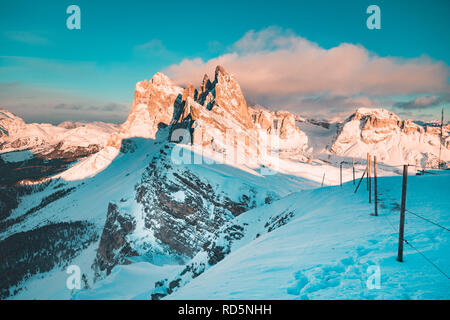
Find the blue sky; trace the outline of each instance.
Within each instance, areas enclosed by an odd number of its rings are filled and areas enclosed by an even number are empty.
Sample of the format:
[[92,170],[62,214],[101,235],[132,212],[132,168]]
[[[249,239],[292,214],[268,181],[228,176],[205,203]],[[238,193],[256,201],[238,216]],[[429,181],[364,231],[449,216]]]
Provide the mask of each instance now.
[[[0,106],[10,110],[30,121],[58,122],[66,119],[77,120],[100,120],[120,122],[125,118],[132,101],[135,83],[148,78],[160,70],[166,71],[177,80],[184,81],[184,67],[172,69],[186,59],[191,62],[201,58],[201,71],[216,59],[239,50],[236,43],[254,29],[253,44],[261,39],[263,31],[269,29],[271,38],[282,39],[293,38],[306,40],[324,50],[331,50],[345,43],[364,48],[370,57],[393,58],[420,65],[428,62],[431,78],[438,63],[441,72],[447,73],[444,84],[400,89],[393,92],[364,87],[358,90],[338,92],[332,88],[315,88],[311,91],[287,92],[287,97],[276,94],[269,97],[255,90],[246,78],[242,89],[256,102],[269,104],[276,108],[285,108],[301,113],[309,113],[319,105],[323,114],[347,112],[349,108],[346,104],[370,100],[372,106],[389,106],[406,117],[436,118],[441,107],[448,109],[448,66],[450,62],[450,18],[450,1],[379,1],[352,0],[338,1],[192,1],[45,1],[28,1],[16,0],[0,2]],[[76,3],[81,9],[81,30],[67,30],[66,25],[66,7]],[[369,30],[366,26],[366,8],[371,4],[377,4],[381,9],[381,30]],[[243,59],[238,59],[225,66],[239,76]],[[265,86],[264,79],[250,79],[256,85]],[[257,56],[273,49],[266,46],[259,52],[251,52]],[[277,47],[273,51],[295,49]],[[197,74],[190,69],[185,74]],[[240,57],[247,56],[241,49]],[[422,75],[420,70],[413,75]]]

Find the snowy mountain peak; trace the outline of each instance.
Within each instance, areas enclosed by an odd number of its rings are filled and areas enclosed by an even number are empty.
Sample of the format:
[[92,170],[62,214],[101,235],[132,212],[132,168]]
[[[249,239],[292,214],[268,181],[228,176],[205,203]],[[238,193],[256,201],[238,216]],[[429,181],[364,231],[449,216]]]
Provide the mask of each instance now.
[[160,124],[169,125],[172,119],[174,112],[174,105],[179,95],[182,93],[183,89],[174,85],[168,77],[161,73],[156,73],[150,81],[142,81],[137,83],[133,103],[130,112],[126,121],[120,128],[120,132],[123,138],[137,137],[154,138],[158,129]]
[[388,110],[381,108],[374,109],[364,108],[359,108],[352,116],[347,119],[344,123],[351,121],[362,121],[364,130],[369,130],[373,128],[383,128],[388,129],[392,131],[399,129],[406,133],[423,132],[425,128],[408,120],[402,120],[399,116],[392,112]]
[[206,73],[203,78],[202,83],[200,89],[201,92],[205,92],[211,90],[212,88],[212,82],[210,80],[208,75]]
[[233,75],[229,74],[222,66],[217,66],[215,72],[214,90],[215,96],[215,105],[225,109],[243,125],[244,127],[249,128],[253,126],[249,113],[247,104],[241,89],[238,83],[235,79]]
[[218,81],[218,78],[223,77],[229,76],[228,72],[225,70],[223,66],[219,65],[217,65],[215,71],[215,81]]
[[[155,138],[161,124],[170,126],[170,141],[179,142],[179,129],[186,129],[190,136],[190,140],[184,142],[208,148],[223,154],[233,152],[238,149],[251,157],[251,161],[259,161],[261,143],[267,148],[267,144],[278,145],[274,148],[304,150],[308,140],[307,136],[296,127],[296,116],[288,112],[280,111],[268,111],[264,113],[256,114],[254,109],[248,107],[246,100],[238,83],[234,76],[226,71],[222,65],[215,68],[214,80],[212,83],[207,74],[204,75],[200,88],[196,89],[192,83],[188,83],[184,89],[176,86],[164,75],[160,73],[156,74],[151,81],[137,83],[134,102],[127,121],[122,125],[119,138],[140,137]],[[260,134],[271,137],[260,138]]]
[[0,109],[0,138],[4,136],[10,136],[16,134],[25,126],[25,122],[21,118],[6,110],[2,109]]
[[[360,108],[356,112],[340,125],[330,149],[332,153],[344,156],[364,159],[367,153],[377,156],[379,161],[389,164],[396,165],[406,163],[420,166],[437,167],[439,150],[441,142],[437,128],[423,127],[409,120],[403,120],[397,115],[385,109],[374,109]],[[450,140],[449,131],[444,129],[442,155],[441,159],[447,159],[450,155],[449,145],[448,141]]]
[[[300,148],[306,143],[307,138],[295,125],[295,116],[287,112],[268,112],[266,122],[262,121],[262,114],[251,116],[255,112],[248,105],[240,87],[234,76],[226,71],[224,67],[219,65],[215,70],[213,83],[205,73],[200,88],[196,89],[191,82],[184,89],[174,85],[168,77],[161,73],[157,73],[150,81],[143,81],[136,84],[135,97],[127,121],[121,126],[120,133],[121,138],[137,137],[154,138],[161,124],[170,125],[172,132],[179,128],[189,129],[192,136],[190,142],[204,146],[220,145],[226,134],[231,134],[247,141],[240,143],[244,146],[257,145],[255,140],[259,129],[285,140],[294,140],[300,143]],[[259,124],[258,129],[254,124]]]
[[380,119],[401,120],[399,116],[398,116],[394,113],[386,109],[382,108],[364,108],[362,107],[357,109],[357,111],[350,117],[354,117],[356,119],[360,119],[366,116],[370,116],[375,117]]
[[156,73],[150,81],[141,81],[136,84],[134,99],[127,119],[120,127],[118,132],[115,132],[109,136],[105,148],[85,159],[60,175],[63,178],[67,180],[75,180],[82,179],[93,176],[108,167],[120,152],[123,140],[129,138],[138,137],[152,139],[156,139],[158,131],[162,128],[167,126],[171,123],[182,93],[183,89],[174,85],[170,79],[165,75],[161,73]]
[[6,110],[0,110],[0,153],[5,153],[23,150],[29,150],[34,154],[46,158],[50,158],[56,156],[62,156],[76,158],[95,152],[105,146],[111,133],[117,131],[117,125],[98,122],[94,123],[80,123],[66,122],[56,126],[44,123],[32,123],[28,124],[21,118]]
[[160,86],[172,86],[172,82],[169,77],[168,77],[164,74],[160,72],[158,72],[153,76],[151,80],[150,80],[152,84]]

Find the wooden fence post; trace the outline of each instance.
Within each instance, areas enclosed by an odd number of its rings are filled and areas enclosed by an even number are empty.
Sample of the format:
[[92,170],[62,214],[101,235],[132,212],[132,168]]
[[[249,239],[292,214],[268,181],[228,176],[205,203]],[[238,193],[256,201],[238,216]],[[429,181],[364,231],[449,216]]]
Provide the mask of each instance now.
[[404,165],[403,170],[402,194],[401,203],[400,216],[399,235],[398,250],[398,254],[397,261],[402,262],[403,262],[403,251],[404,233],[405,211],[406,201],[406,197],[408,169],[408,165]]
[[323,187],[324,183],[325,176],[325,172],[324,171],[323,180],[322,178],[322,183],[321,187]]
[[370,166],[369,157],[369,153],[367,153],[366,162],[367,171],[366,184],[366,189],[368,192],[369,188],[369,177],[370,169],[369,164]]
[[372,162],[370,153],[369,156],[368,161],[368,190],[369,198],[369,202],[370,204],[372,199],[372,195],[371,176],[372,167],[371,160]]
[[342,161],[340,164],[340,185],[342,188]]
[[377,186],[377,158],[378,157],[374,156],[374,195],[375,207],[375,211],[374,215],[377,216],[378,216],[378,203]]

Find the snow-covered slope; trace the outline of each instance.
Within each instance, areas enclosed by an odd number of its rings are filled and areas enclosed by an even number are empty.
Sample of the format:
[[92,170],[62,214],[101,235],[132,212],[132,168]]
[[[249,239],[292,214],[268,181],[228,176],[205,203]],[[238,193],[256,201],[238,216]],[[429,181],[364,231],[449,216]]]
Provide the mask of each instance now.
[[57,126],[43,123],[41,124],[34,123],[30,124],[25,123],[21,118],[8,111],[0,109],[0,153],[2,158],[9,159],[4,154],[11,152],[25,150],[29,150],[33,153],[45,157],[50,158],[58,156],[66,157],[70,155],[74,157],[84,152],[88,154],[96,152],[105,146],[111,134],[118,130],[118,126],[114,124],[109,124],[100,122],[86,123],[82,123],[64,122]]
[[[433,158],[438,149],[436,128],[423,128],[400,119],[387,111],[362,109],[342,124],[329,124],[323,121],[308,120],[288,112],[249,107],[235,77],[218,65],[212,81],[206,75],[200,88],[175,86],[165,75],[158,73],[151,80],[138,83],[129,116],[123,125],[63,123],[57,127],[43,124],[27,124],[7,111],[0,112],[0,138],[2,150],[0,166],[16,179],[2,175],[0,183],[0,297],[48,299],[132,298],[201,297],[200,288],[214,297],[277,298],[326,297],[337,288],[349,287],[348,297],[355,297],[360,280],[350,281],[370,263],[361,259],[369,255],[360,253],[379,244],[385,246],[373,260],[380,261],[392,253],[383,237],[389,233],[384,229],[376,231],[392,206],[388,197],[397,198],[399,179],[393,176],[399,171],[392,161],[402,162]],[[384,190],[384,215],[377,218],[369,217],[362,195],[352,195],[352,184],[346,184],[342,189],[328,186],[338,185],[340,180],[339,164],[343,162],[342,181],[352,181],[351,157],[357,158],[355,175],[360,176],[365,168],[365,155],[368,150],[379,155],[381,186],[393,185],[396,189]],[[443,193],[447,177],[413,177],[411,186],[428,184],[439,189],[431,205],[430,218],[438,220],[449,206]],[[66,288],[66,268],[70,265],[80,266],[83,277],[83,291],[71,291]],[[199,279],[206,279],[221,286],[218,275],[222,273],[234,281],[235,292],[225,283],[223,296]],[[419,224],[414,232],[423,232],[428,238],[422,241],[428,251],[440,237]],[[242,277],[231,274],[233,270],[248,276],[248,285],[242,289],[236,284]],[[266,281],[277,289],[264,297],[260,284]],[[448,132],[446,128],[442,160],[448,161]],[[409,296],[423,298],[429,293],[418,284],[420,291]],[[320,277],[326,272],[333,285],[326,287]],[[127,287],[126,282],[140,280],[140,286]],[[254,264],[271,260],[265,268]],[[304,290],[302,284],[319,288]],[[430,295],[442,297],[439,290]],[[438,244],[437,251],[447,249]],[[374,242],[375,232],[381,238]],[[328,293],[319,292],[322,285]]]
[[[188,262],[223,223],[254,207],[271,202],[294,191],[317,186],[320,182],[285,174],[262,176],[258,169],[245,166],[230,166],[225,164],[177,165],[170,161],[175,144],[167,143],[167,137],[161,140],[135,138],[123,141],[126,145],[108,167],[93,177],[82,181],[65,181],[60,179],[48,182],[41,187],[35,186],[31,194],[22,198],[20,204],[0,226],[0,239],[10,244],[15,234],[37,232],[47,225],[58,225],[77,222],[87,224],[92,235],[84,249],[78,249],[76,256],[66,258],[46,269],[32,258],[29,266],[36,265],[45,270],[45,274],[30,272],[31,276],[28,280],[16,284],[11,290],[20,289],[15,298],[70,298],[72,293],[65,288],[64,276],[65,268],[69,262],[81,266],[88,287],[111,273],[116,265],[136,261],[146,261],[157,265],[170,266]],[[29,245],[26,240],[12,252],[3,252],[12,259],[17,252],[25,255]],[[77,236],[67,240],[78,244]],[[46,295],[39,290],[41,286],[46,286]],[[45,247],[38,250],[46,250],[45,241],[39,244]]]
[[[374,206],[367,203],[367,192],[362,190],[355,195],[353,183],[348,183],[341,187],[330,187],[299,192],[266,206],[249,211],[225,225],[212,246],[222,255],[201,252],[179,275],[168,280],[167,284],[176,281],[182,284],[181,288],[166,298],[171,299],[448,299],[450,295],[450,281],[444,274],[424,258],[422,254],[448,275],[450,271],[450,239],[446,230],[407,212],[405,228],[405,238],[413,247],[405,243],[404,263],[396,262],[397,252],[401,176],[379,178],[380,198],[379,217],[372,216]],[[447,228],[450,224],[450,201],[447,196],[447,187],[450,182],[450,174],[442,171],[437,175],[409,176],[407,209]],[[375,270],[380,270],[380,289],[366,286]],[[152,293],[167,293],[167,288],[157,287]],[[192,270],[201,274],[192,279]],[[220,257],[218,264],[214,257]],[[151,298],[152,290],[146,297]]]
[[[10,194],[18,201],[0,222],[0,238],[4,247],[2,258],[14,267],[20,259],[27,259],[28,263],[17,268],[2,280],[2,296],[46,298],[70,298],[72,294],[61,281],[68,264],[78,264],[82,270],[84,286],[88,287],[110,275],[116,266],[134,261],[142,261],[163,266],[171,266],[186,263],[202,249],[204,245],[223,224],[250,209],[273,201],[295,191],[319,186],[322,173],[302,176],[296,172],[309,172],[304,163],[291,163],[278,171],[271,171],[257,162],[220,162],[221,152],[211,149],[203,150],[203,144],[181,145],[170,142],[174,124],[186,122],[172,119],[183,106],[176,87],[159,73],[146,86],[146,91],[142,91],[142,84],[138,84],[136,101],[128,119],[117,132],[110,135],[103,149],[82,160],[53,179],[39,184],[18,187]],[[218,95],[216,108],[223,107],[221,113],[229,121],[231,133],[236,135],[243,125],[236,118],[233,102],[229,107],[223,97],[230,97],[228,92]],[[56,235],[66,232],[69,236],[57,247],[52,246],[53,239],[43,237],[50,227]],[[218,80],[215,85],[229,88],[233,79],[225,75],[223,80]],[[45,260],[33,255],[33,250],[42,253],[45,257],[54,256],[59,258]],[[213,117],[216,125],[220,124],[220,115],[208,115],[208,109],[204,119]],[[39,237],[34,249],[26,239]],[[189,158],[195,161],[175,161],[181,154],[183,159]],[[18,243],[15,239],[20,234],[27,238]],[[331,176],[338,176],[337,170],[330,168]],[[194,160],[198,154],[204,158],[199,163]],[[45,294],[38,290],[41,285],[46,287]],[[139,100],[149,98],[146,105]],[[14,242],[14,251],[7,249]]]

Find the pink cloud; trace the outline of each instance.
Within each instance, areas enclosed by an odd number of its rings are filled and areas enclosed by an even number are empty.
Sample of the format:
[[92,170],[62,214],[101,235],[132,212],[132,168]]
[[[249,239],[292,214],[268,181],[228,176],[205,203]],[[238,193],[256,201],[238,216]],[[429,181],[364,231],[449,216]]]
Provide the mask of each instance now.
[[318,95],[337,97],[347,97],[358,96],[361,98],[351,98],[356,102],[360,101],[367,105],[373,104],[371,97],[386,95],[404,95],[416,93],[438,93],[449,92],[448,76],[449,78],[448,66],[441,62],[436,62],[424,57],[413,59],[405,59],[389,57],[380,57],[371,53],[362,46],[346,43],[330,49],[325,49],[314,43],[291,32],[273,26],[260,31],[249,31],[231,47],[228,53],[207,61],[200,59],[186,59],[164,70],[176,83],[181,84],[195,81],[197,86],[205,73],[210,74],[216,65],[222,65],[237,78],[247,97],[257,102],[269,100],[280,107],[290,106],[294,101],[298,104],[307,97]]

